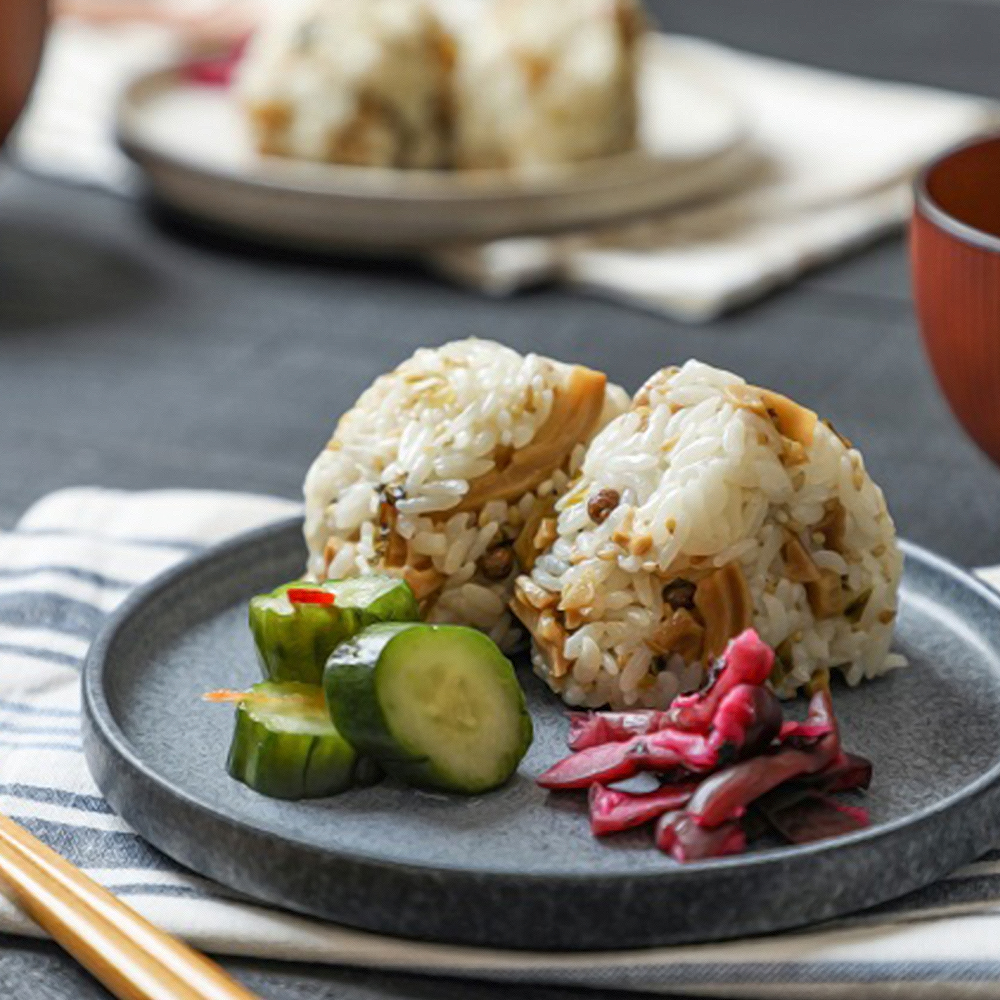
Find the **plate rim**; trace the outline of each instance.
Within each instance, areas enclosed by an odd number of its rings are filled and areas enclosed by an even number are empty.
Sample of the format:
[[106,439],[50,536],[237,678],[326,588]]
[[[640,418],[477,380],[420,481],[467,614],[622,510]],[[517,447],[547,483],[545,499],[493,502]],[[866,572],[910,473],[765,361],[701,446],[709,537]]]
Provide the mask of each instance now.
[[711,196],[721,196],[758,177],[767,156],[753,144],[750,117],[740,97],[721,86],[691,58],[686,36],[655,33],[649,46],[653,59],[672,58],[673,71],[684,87],[715,107],[713,131],[687,150],[682,146],[661,156],[640,150],[570,164],[554,164],[523,172],[495,170],[409,170],[339,165],[272,157],[246,163],[205,160],[146,131],[144,112],[147,100],[176,85],[182,67],[169,62],[132,80],[119,97],[114,127],[119,148],[136,165],[152,198],[183,216],[238,238],[321,253],[421,252],[454,245],[482,245],[499,240],[557,236],[606,227],[674,210]]
[[[246,170],[194,160],[144,141],[135,122],[146,89],[161,89],[180,76],[182,66],[171,65],[139,75],[123,90],[116,114],[116,141],[129,158],[140,164],[151,159],[174,170],[261,192],[360,202],[460,204],[475,202],[502,205],[507,203],[585,195],[622,188],[623,180],[612,175],[622,166],[646,167],[641,180],[657,179],[665,169],[689,171],[729,158],[746,141],[747,129],[742,123],[725,144],[704,155],[658,159],[635,150],[576,163],[556,164],[521,174],[495,169],[461,171],[357,166],[275,157],[261,158],[273,172]],[[627,183],[636,183],[636,177],[629,177]],[[314,184],[307,175],[315,175]]]
[[[240,828],[255,835],[275,837],[293,846],[324,854],[332,861],[348,860],[382,868],[422,874],[440,873],[469,878],[511,878],[520,881],[560,882],[566,885],[616,883],[623,877],[622,873],[571,873],[545,869],[528,872],[477,869],[457,864],[418,864],[353,850],[345,852],[319,845],[285,831],[248,822],[208,803],[159,773],[141,757],[115,719],[104,689],[104,671],[117,634],[132,616],[186,575],[303,526],[303,517],[295,516],[249,531],[185,559],[134,590],[106,622],[87,652],[81,675],[82,713],[86,721],[85,752],[92,773],[90,741],[99,738],[118,758],[146,780],[216,822]],[[971,803],[1000,782],[1000,758],[996,763],[969,783],[942,799],[885,823],[826,840],[692,863],[661,871],[629,872],[628,878],[644,883],[656,883],[665,879],[696,878],[707,871],[740,870],[820,857],[845,848],[872,846],[904,827],[920,826],[961,804]],[[978,594],[1000,615],[1000,593],[951,561],[913,543],[899,539],[904,555]],[[1000,834],[1000,815],[996,827]]]
[[[269,192],[358,201],[464,203],[479,201],[501,205],[507,202],[590,194],[621,188],[624,180],[613,175],[623,166],[646,167],[642,180],[657,176],[665,169],[694,169],[723,159],[747,143],[751,131],[746,112],[738,99],[699,73],[687,73],[689,84],[725,107],[733,122],[727,138],[709,152],[687,156],[657,157],[637,149],[577,162],[549,164],[527,172],[488,168],[463,171],[444,169],[406,169],[343,165],[280,157],[261,157],[261,161],[289,178],[194,161],[145,141],[136,120],[144,102],[162,90],[176,86],[183,73],[183,63],[170,60],[133,78],[118,97],[115,113],[115,133],[118,144],[129,157],[139,163],[152,158],[174,169],[198,174],[217,181]],[[682,44],[682,58],[675,63],[682,66],[684,37],[651,30],[646,43],[647,51],[662,59],[672,45]],[[318,180],[311,184],[308,175],[313,173]],[[637,183],[635,176],[623,183]]]

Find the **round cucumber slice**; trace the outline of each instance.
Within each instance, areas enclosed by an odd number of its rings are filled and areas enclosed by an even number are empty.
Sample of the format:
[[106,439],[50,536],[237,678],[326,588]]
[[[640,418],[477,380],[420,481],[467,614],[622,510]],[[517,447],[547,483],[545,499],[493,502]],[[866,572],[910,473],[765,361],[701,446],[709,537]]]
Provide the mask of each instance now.
[[374,759],[389,773],[417,787],[475,794],[502,785],[516,769],[532,741],[532,724],[512,664],[489,638],[474,629],[459,626],[412,623],[373,624],[340,646],[329,656],[323,682],[334,723],[359,752]]
[[265,682],[255,686],[237,702],[235,729],[228,760],[228,769],[231,776],[264,795],[285,799],[324,797],[343,791],[354,784],[359,763],[356,751],[339,733],[331,720],[321,688],[313,685]]
[[[265,679],[278,682],[290,681],[314,684],[321,684],[325,662],[335,647],[367,625],[382,621],[419,621],[419,609],[412,591],[404,581],[384,575],[372,575],[317,584],[299,581],[280,586],[270,594],[252,598],[249,609],[249,620]],[[333,602],[328,604],[301,602],[290,600],[290,591],[316,592],[322,597],[332,594]]]

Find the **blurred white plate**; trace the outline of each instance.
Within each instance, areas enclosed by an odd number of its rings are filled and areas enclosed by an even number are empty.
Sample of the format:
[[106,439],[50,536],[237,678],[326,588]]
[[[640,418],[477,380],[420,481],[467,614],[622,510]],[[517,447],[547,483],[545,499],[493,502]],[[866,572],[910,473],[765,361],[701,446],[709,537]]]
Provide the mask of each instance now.
[[261,156],[253,149],[241,110],[228,90],[188,84],[175,69],[143,75],[128,88],[118,110],[118,131],[121,147],[145,172],[155,195],[171,206],[196,217],[281,243],[324,249],[410,249],[457,241],[477,241],[593,225],[703,197],[733,183],[748,164],[746,133],[737,101],[712,85],[683,46],[664,36],[652,36],[646,48],[641,76],[641,149],[633,153],[524,172],[500,171],[420,171],[331,165]]

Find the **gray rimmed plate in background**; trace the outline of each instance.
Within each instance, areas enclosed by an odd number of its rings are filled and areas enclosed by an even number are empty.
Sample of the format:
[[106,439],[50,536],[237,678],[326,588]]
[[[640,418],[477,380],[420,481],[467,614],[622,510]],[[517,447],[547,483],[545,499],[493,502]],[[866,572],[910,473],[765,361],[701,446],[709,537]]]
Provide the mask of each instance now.
[[218,687],[244,687],[260,679],[245,614],[248,598],[300,574],[306,556],[298,520],[242,537],[169,572],[131,596],[94,643],[83,674],[84,748],[95,779],[112,806],[149,842],[194,870],[263,901],[367,930],[430,940],[532,949],[614,949],[707,940],[785,929],[874,905],[927,884],[974,858],[1000,840],[1000,597],[965,573],[918,548],[907,546],[896,647],[910,658],[911,666],[852,690],[834,690],[845,746],[874,760],[874,781],[865,803],[872,813],[873,827],[834,840],[682,866],[655,850],[646,830],[598,840],[589,834],[582,795],[547,795],[532,778],[566,752],[564,707],[526,669],[521,672],[537,734],[534,745],[509,785],[475,798],[426,794],[388,782],[325,800],[295,803],[266,799],[228,777],[225,766],[233,709],[201,701],[201,694]]
[[142,168],[154,194],[169,206],[202,220],[282,244],[321,250],[403,250],[590,226],[691,201],[730,187],[760,164],[746,141],[746,129],[738,101],[718,88],[683,40],[654,35],[647,44],[641,76],[641,149],[633,153],[530,171],[424,171],[342,166],[259,156],[253,148],[242,112],[229,90],[186,83],[180,71],[168,69],[142,76],[127,89],[118,110],[118,140],[127,154]]

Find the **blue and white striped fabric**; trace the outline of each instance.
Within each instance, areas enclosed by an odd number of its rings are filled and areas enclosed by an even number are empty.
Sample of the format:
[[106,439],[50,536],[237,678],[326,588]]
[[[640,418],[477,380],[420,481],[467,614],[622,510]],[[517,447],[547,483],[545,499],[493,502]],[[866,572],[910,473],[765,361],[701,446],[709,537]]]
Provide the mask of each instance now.
[[[719,944],[616,953],[544,954],[434,945],[367,934],[309,920],[251,903],[186,871],[145,844],[105,804],[86,769],[79,738],[79,669],[89,642],[106,617],[131,588],[203,547],[298,511],[296,503],[264,497],[192,491],[122,492],[77,488],[53,494],[33,506],[13,532],[0,534],[0,808],[154,921],[208,951],[323,962],[503,981],[606,987],[675,994],[767,998],[901,997],[1000,997],[1000,851],[994,851],[939,883],[890,906],[808,931]],[[40,929],[0,896],[0,931],[37,935]]]

